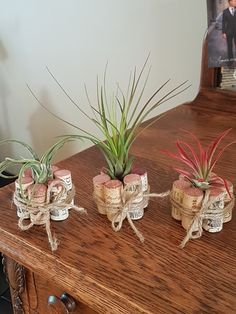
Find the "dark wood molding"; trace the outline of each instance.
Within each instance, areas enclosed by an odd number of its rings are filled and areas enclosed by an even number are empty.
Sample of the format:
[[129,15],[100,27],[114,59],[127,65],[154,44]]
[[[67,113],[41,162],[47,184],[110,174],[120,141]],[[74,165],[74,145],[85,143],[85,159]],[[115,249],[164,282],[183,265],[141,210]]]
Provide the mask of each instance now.
[[21,295],[24,291],[25,287],[25,268],[21,265],[10,258],[2,254],[2,259],[3,269],[10,287],[11,291],[12,299],[12,303],[14,311],[15,314],[24,314],[23,304],[21,299]]
[[207,38],[206,38],[203,44],[202,51],[202,57],[201,70],[201,74],[200,87],[207,88],[214,88],[219,87],[220,83],[219,81],[221,73],[221,68],[209,68],[208,65],[208,43]]

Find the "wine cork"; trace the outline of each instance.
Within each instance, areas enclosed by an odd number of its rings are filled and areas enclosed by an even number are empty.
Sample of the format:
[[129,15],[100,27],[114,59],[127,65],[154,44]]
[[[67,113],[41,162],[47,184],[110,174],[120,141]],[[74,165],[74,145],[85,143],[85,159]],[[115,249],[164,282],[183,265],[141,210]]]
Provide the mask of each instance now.
[[231,197],[229,195],[224,185],[222,188],[222,191],[225,192],[224,197],[224,202],[225,206],[223,214],[223,223],[227,223],[227,222],[231,221],[232,217],[232,208],[228,208],[227,210],[227,206],[232,199],[231,198],[232,196],[233,198],[233,185],[231,181],[227,180],[226,181],[229,192],[231,196]]
[[[63,169],[56,169],[59,167],[55,166],[52,166],[53,171],[53,175],[55,179],[59,179],[65,183],[67,191],[71,191],[72,187],[72,179],[71,172],[69,170]],[[73,208],[74,203],[74,199],[72,199],[71,204]]]
[[197,211],[200,209],[202,200],[204,195],[203,191],[201,189],[193,187],[190,187],[186,189],[184,194],[182,203],[184,207],[191,209],[193,211]]
[[59,179],[50,179],[52,180],[48,180],[47,183],[48,186],[52,184],[53,182],[53,186],[51,187],[51,191],[50,200],[51,202],[54,201],[54,200],[56,196],[57,195],[61,192],[63,187],[62,184],[63,181]]
[[117,180],[108,180],[104,185],[104,197],[106,206],[106,210],[107,218],[111,221],[112,221],[117,212],[117,209],[115,205],[120,205],[121,203],[121,195],[123,187],[123,185],[121,181]]
[[50,214],[50,218],[54,221],[61,221],[66,220],[69,216],[69,209],[65,208],[54,208],[51,212]]
[[222,230],[223,226],[223,220],[224,200],[224,193],[222,193],[222,189],[218,188],[213,188],[210,190],[209,201],[213,201],[216,197],[217,199],[214,203],[210,205],[209,209],[205,212],[206,214],[209,218],[203,220],[203,229],[207,231],[212,233],[219,232]]
[[138,174],[129,174],[125,176],[123,180],[126,191],[129,196],[132,196],[134,193],[138,193],[133,199],[132,203],[138,203],[142,201],[143,199],[142,185],[141,178]]
[[[29,186],[28,190],[29,198],[29,199],[32,203],[32,205],[39,206],[44,204],[46,200],[47,190],[47,186],[43,184],[36,183],[36,184]],[[39,225],[45,224],[47,218],[49,214],[46,213],[41,216],[42,217],[37,217],[37,212],[35,213],[30,213],[30,218],[33,223],[34,221],[34,224]]]
[[[67,191],[70,191],[72,188],[72,179],[71,172],[68,170],[64,169],[60,169],[56,166],[52,166],[53,175],[55,179],[59,179],[63,181],[65,183]],[[74,198],[71,202],[71,205],[74,205]],[[64,211],[66,212],[68,209]],[[66,217],[66,214],[65,215]]]
[[[183,201],[184,191],[186,189],[190,187],[191,187],[191,183],[187,181],[183,180],[177,180],[173,182],[172,191],[172,196],[175,201],[181,205]],[[172,206],[171,213],[173,218],[179,221],[181,221],[181,210],[172,204]]]
[[[15,189],[19,196],[23,198],[27,198],[28,195],[27,192],[28,187],[34,184],[34,180],[30,176],[26,176],[19,179],[15,180]],[[27,213],[24,209],[19,206],[17,206],[17,215],[19,218],[23,217],[26,219],[30,218],[29,217],[29,213]]]
[[[225,211],[224,209],[223,222],[223,223],[227,223],[227,222],[231,221],[232,217],[232,208],[227,209],[227,207]],[[233,185],[231,181],[227,180],[226,181],[231,197],[233,197]],[[226,191],[225,195],[224,200],[225,205],[230,204],[228,203],[232,200],[231,199],[227,191]]]
[[[138,174],[140,176],[141,180],[142,189],[143,193],[147,192],[148,190],[148,180],[147,171],[145,169],[136,167],[132,169],[132,174]],[[148,206],[149,198],[147,197],[145,197],[143,201],[143,208],[146,208]],[[142,215],[141,214],[140,212],[136,215],[134,215],[134,217],[138,217]],[[141,218],[136,218],[139,219]]]
[[[129,206],[129,215],[132,220],[137,220],[142,218],[144,214],[144,208],[147,207],[148,201],[148,199],[143,199],[143,190],[142,179],[140,175],[138,174],[129,174],[124,177],[124,184],[128,195],[132,197],[133,193],[139,192],[138,193],[132,200],[132,202]],[[147,188],[147,178],[145,172],[143,174],[144,184],[144,188]],[[140,173],[142,173],[142,171],[140,168]]]
[[224,198],[224,202],[227,203],[231,201],[231,197],[233,196],[233,185],[231,181],[227,180],[226,181],[227,185],[230,195],[228,193],[225,186],[222,189],[222,191],[226,192],[225,193]]
[[31,177],[32,179],[32,169],[31,168],[27,168],[23,173],[23,175],[21,176],[26,177]]
[[[51,179],[53,180],[48,180],[47,184],[50,185],[53,183],[53,185],[54,186],[50,187],[50,201],[51,203],[55,201],[57,197],[58,194],[62,191],[63,187],[63,181],[59,179]],[[50,218],[55,221],[62,221],[68,218],[69,216],[69,209],[65,208],[53,208],[50,213]],[[66,194],[64,198],[65,200],[66,198]],[[62,199],[63,201],[63,198]]]
[[[58,170],[54,170],[53,174],[54,176],[54,178],[59,179],[65,183],[67,191],[71,191],[72,187],[72,179],[71,172],[68,170],[64,169],[60,169]],[[74,205],[74,199],[72,199],[71,204],[72,205]],[[53,169],[59,168],[57,166],[53,166]]]
[[[30,176],[26,176],[19,179],[15,180],[15,187],[18,193],[21,195],[22,190],[24,194],[25,191],[26,193],[27,188],[31,185],[34,184],[34,180]],[[24,196],[26,196],[25,194]]]
[[35,183],[35,184],[28,187],[28,192],[29,200],[33,202],[38,204],[42,204],[45,203],[46,199],[47,191],[47,186],[45,184]]
[[136,167],[137,168],[132,169],[132,174],[136,174],[140,176],[141,180],[142,187],[142,191],[145,192],[148,190],[148,180],[147,171],[145,169]]
[[[104,184],[112,179],[106,174],[102,173],[102,174],[95,176],[93,179],[94,192],[95,196],[96,196],[103,201],[105,201],[104,190]],[[98,212],[101,214],[106,214],[106,210],[105,210],[104,206],[97,204]]]
[[[188,230],[190,227],[194,218],[196,212],[200,210],[202,202],[204,195],[203,191],[201,189],[193,187],[188,187],[190,188],[185,189],[183,198],[182,203],[183,207],[187,209],[182,210],[182,225],[185,230]],[[198,225],[196,224],[193,228],[193,232],[198,231]]]
[[112,179],[106,174],[99,174],[93,178],[93,182],[94,190],[95,194],[102,199],[104,199],[104,184]]
[[129,213],[129,217],[130,215],[131,220],[138,220],[142,218],[144,214],[144,210],[145,206],[144,208],[145,203],[142,201],[139,203],[132,203],[130,206]]
[[53,173],[55,178],[60,179],[65,182],[68,191],[70,191],[72,188],[72,181],[71,172],[68,170],[63,169],[59,169],[59,170],[54,171],[54,173]]
[[106,203],[109,204],[120,204],[121,200],[121,194],[122,188],[123,186],[121,181],[117,180],[108,180],[104,185],[104,198]]

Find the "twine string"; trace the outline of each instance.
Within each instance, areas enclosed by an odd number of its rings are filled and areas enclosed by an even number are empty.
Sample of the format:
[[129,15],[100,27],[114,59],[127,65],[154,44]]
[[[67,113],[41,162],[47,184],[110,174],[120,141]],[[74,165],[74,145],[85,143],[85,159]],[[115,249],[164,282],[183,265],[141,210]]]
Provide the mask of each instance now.
[[142,243],[143,243],[145,239],[142,234],[135,226],[131,218],[130,217],[129,211],[127,214],[127,219],[131,227],[136,235]]
[[[202,228],[202,223],[204,215],[204,212],[207,210],[208,206],[209,194],[210,194],[209,190],[207,190],[204,196],[202,203],[202,205],[199,211],[195,213],[195,215],[192,221],[185,237],[181,243],[180,246],[182,249],[191,238],[194,239],[201,237],[203,229]],[[197,224],[197,232],[193,230],[196,228],[196,227]],[[196,232],[195,234],[193,233]]]
[[170,190],[165,191],[167,192],[157,193],[145,193],[143,196],[144,198],[151,197],[163,198],[169,195],[170,194]]
[[[14,192],[13,197],[13,201],[16,206],[21,208],[24,214],[19,218],[18,225],[20,229],[24,231],[29,229],[35,225],[45,225],[49,243],[52,251],[56,250],[58,246],[58,242],[56,236],[52,234],[50,226],[50,214],[52,210],[59,209],[73,209],[80,213],[86,213],[86,210],[71,203],[74,198],[75,194],[75,189],[73,185],[71,191],[67,191],[65,183],[61,181],[60,183],[52,181],[49,185],[47,191],[46,200],[44,204],[40,204],[32,200],[28,200],[21,197],[17,191]],[[60,185],[61,189],[57,195],[55,195],[54,200],[50,203],[51,194],[54,187]],[[26,220],[28,214],[30,214],[30,221],[27,225]]]
[[[106,214],[112,213],[112,220],[111,222],[112,228],[115,232],[119,231],[122,227],[124,219],[127,219],[130,226],[134,232],[141,242],[144,242],[144,238],[142,234],[135,226],[130,216],[130,213],[144,204],[144,199],[154,197],[163,198],[170,194],[169,190],[163,193],[149,193],[150,187],[145,193],[141,191],[141,187],[132,193],[128,192],[128,187],[124,187],[121,192],[121,197],[119,203],[115,204],[110,203],[106,203],[103,199],[94,193],[93,195],[95,203],[99,206],[102,206],[104,209]],[[139,203],[135,204],[134,202],[135,198],[141,193],[142,193],[143,200]],[[132,209],[131,207],[132,204]]]
[[[223,211],[227,211],[231,210],[234,206],[235,200],[234,195],[230,202],[223,209],[218,206],[217,202],[224,196],[224,192],[213,198],[209,202],[210,191],[206,189],[200,210],[194,211],[190,208],[185,207],[177,202],[175,200],[171,194],[171,200],[172,204],[184,214],[193,217],[190,225],[187,231],[187,233],[180,245],[181,248],[184,248],[187,242],[191,239],[195,239],[201,237],[203,232],[202,224],[204,219],[213,219],[222,218],[223,214]],[[214,209],[210,209],[213,204],[214,204]]]

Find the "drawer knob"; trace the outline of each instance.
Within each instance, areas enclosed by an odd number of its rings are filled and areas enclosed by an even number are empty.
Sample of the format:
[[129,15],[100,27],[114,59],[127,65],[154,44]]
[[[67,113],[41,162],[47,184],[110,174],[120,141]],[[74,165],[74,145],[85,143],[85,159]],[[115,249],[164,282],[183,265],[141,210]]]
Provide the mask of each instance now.
[[63,303],[68,311],[69,312],[70,312],[74,311],[76,307],[76,303],[73,298],[69,295],[65,293],[63,293],[60,298],[60,299]]
[[67,311],[67,313],[73,312],[76,308],[76,303],[72,297],[68,294],[66,293],[64,293],[59,297],[52,295],[51,294],[48,298],[48,305],[54,306],[53,305],[59,302],[62,303]]

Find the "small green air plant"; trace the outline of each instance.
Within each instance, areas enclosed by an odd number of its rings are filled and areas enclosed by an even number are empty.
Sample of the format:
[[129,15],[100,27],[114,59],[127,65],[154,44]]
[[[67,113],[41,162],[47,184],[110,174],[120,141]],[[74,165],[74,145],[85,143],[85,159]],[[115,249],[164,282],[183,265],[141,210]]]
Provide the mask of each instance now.
[[186,86],[186,81],[172,89],[163,96],[160,96],[158,100],[155,100],[157,95],[167,84],[171,80],[168,80],[162,85],[141,105],[143,96],[150,72],[150,67],[147,73],[146,78],[141,86],[141,79],[146,68],[148,57],[140,72],[136,74],[136,68],[130,75],[127,93],[124,94],[119,85],[117,85],[117,90],[114,94],[110,103],[108,104],[106,86],[106,68],[104,73],[103,84],[100,85],[97,78],[97,107],[92,105],[85,85],[85,91],[92,114],[91,116],[86,112],[75,102],[47,67],[47,70],[53,79],[75,107],[90,121],[95,124],[97,128],[101,131],[105,140],[103,141],[96,136],[69,122],[50,111],[35,95],[28,85],[30,91],[39,104],[51,114],[55,117],[80,131],[79,135],[70,135],[74,138],[82,138],[90,141],[99,147],[105,158],[107,165],[105,171],[112,178],[122,180],[124,176],[130,172],[132,166],[133,158],[129,154],[130,149],[134,141],[140,134],[145,129],[162,117],[163,113],[150,122],[145,127],[140,128],[141,124],[149,115],[153,111],[159,106],[172,98],[185,91],[190,85]]
[[218,187],[223,186],[225,187],[229,195],[230,195],[227,183],[225,179],[220,177],[213,173],[213,169],[227,147],[235,143],[236,141],[233,141],[221,148],[216,152],[221,142],[227,135],[231,129],[228,129],[218,135],[209,145],[205,150],[197,137],[192,133],[183,129],[185,133],[189,134],[196,144],[198,148],[198,153],[193,146],[182,140],[176,140],[176,146],[178,151],[176,154],[168,151],[161,151],[166,155],[185,164],[191,171],[187,171],[179,168],[173,168],[191,182],[194,186],[200,188],[204,190],[212,186]]
[[[35,183],[44,183],[53,177],[52,170],[52,161],[55,156],[65,143],[74,140],[69,136],[62,138],[55,143],[49,148],[45,152],[40,158],[30,145],[27,144],[22,141],[12,139],[8,139],[0,141],[0,145],[8,143],[16,143],[22,145],[27,150],[31,157],[27,158],[21,157],[17,158],[13,158],[7,157],[0,163],[0,176],[8,179],[11,178],[19,178],[19,183],[21,188],[21,181],[23,177],[26,170],[31,169],[33,179]],[[14,165],[19,166],[19,170],[17,175],[9,175],[4,173],[10,167]]]

